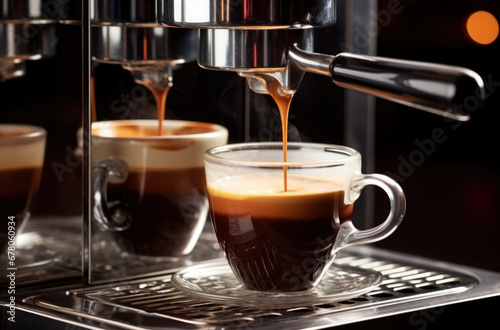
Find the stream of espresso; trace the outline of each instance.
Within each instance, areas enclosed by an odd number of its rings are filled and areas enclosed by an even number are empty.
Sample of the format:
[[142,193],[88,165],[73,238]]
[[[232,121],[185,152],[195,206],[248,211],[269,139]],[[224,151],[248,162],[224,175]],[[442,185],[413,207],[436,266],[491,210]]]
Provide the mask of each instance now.
[[144,84],[152,93],[155,99],[157,111],[157,118],[159,123],[158,128],[158,135],[164,135],[163,124],[165,117],[165,111],[167,96],[170,90],[171,86],[167,86],[166,88],[160,88],[154,84],[145,82]]
[[[283,153],[283,162],[287,162],[287,143],[288,135],[287,137],[288,127],[288,117],[290,105],[294,94],[286,94],[284,93],[280,94],[279,92],[281,85],[280,81],[274,80],[268,83],[268,91],[276,103],[280,114],[282,127]],[[287,170],[287,166],[283,166],[284,178],[284,191],[286,192],[288,189]]]

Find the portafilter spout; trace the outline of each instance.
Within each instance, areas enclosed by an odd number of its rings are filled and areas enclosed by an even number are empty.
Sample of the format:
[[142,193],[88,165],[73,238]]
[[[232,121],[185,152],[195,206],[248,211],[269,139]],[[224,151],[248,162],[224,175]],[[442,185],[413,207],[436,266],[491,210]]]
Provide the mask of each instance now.
[[249,86],[254,92],[268,94],[266,81],[270,79],[280,81],[282,93],[293,94],[298,88],[305,72],[289,65],[287,50],[290,44],[298,44],[302,49],[313,50],[313,29],[256,30],[220,29],[202,29],[199,33],[198,64],[203,68],[216,70],[233,71],[248,79]]
[[172,71],[177,65],[196,60],[196,30],[160,27],[126,26],[120,25],[116,26],[104,25],[93,27],[93,60],[98,63],[117,64],[130,71],[137,83],[148,86],[163,89],[172,84]]
[[158,0],[157,21],[164,26],[200,29],[198,45],[198,65],[207,69],[234,71],[247,78],[251,89],[259,93],[268,93],[266,81],[279,80],[283,93],[294,93],[298,88],[305,72],[288,67],[287,48],[292,44],[296,44],[303,49],[313,51],[313,28],[329,26],[336,22],[336,0],[227,0],[190,1],[186,0]]
[[164,90],[172,85],[172,71],[179,64],[196,61],[196,44],[197,34],[196,30],[160,26],[156,21],[156,0],[137,1],[131,0],[93,0],[93,9],[91,13],[93,46],[93,60],[98,63],[118,64],[131,72],[136,82],[152,89]]

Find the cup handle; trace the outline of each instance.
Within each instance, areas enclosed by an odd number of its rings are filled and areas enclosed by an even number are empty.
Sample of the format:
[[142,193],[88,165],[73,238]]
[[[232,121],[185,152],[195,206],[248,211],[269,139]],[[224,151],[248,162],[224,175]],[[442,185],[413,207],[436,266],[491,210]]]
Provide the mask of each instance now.
[[340,227],[337,241],[338,243],[335,252],[343,248],[354,245],[367,244],[382,240],[394,232],[401,222],[403,218],[406,208],[406,198],[401,188],[397,182],[387,176],[379,174],[368,174],[353,178],[351,182],[351,190],[355,193],[360,193],[365,186],[374,185],[383,189],[388,195],[390,202],[390,211],[388,216],[384,222],[373,228],[365,230],[359,230],[355,228],[351,221],[343,223]]
[[118,201],[108,202],[107,195],[107,186],[108,182],[119,184],[126,181],[129,173],[128,166],[125,161],[118,159],[105,159],[95,163],[93,167],[93,209],[92,207],[93,216],[102,229],[114,231],[123,231],[129,228],[132,222],[132,218],[123,203]]

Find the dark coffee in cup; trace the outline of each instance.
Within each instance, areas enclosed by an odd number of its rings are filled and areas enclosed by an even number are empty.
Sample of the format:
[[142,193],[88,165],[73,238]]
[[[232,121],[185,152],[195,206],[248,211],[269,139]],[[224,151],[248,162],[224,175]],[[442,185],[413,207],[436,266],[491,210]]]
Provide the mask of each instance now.
[[108,222],[109,219],[97,220],[99,226],[112,233],[113,237],[122,250],[136,255],[174,257],[186,255],[193,249],[204,226],[208,213],[208,203],[206,195],[206,183],[203,160],[204,151],[212,146],[225,144],[227,140],[227,130],[220,126],[207,123],[180,121],[164,121],[163,126],[164,135],[158,136],[158,120],[127,120],[125,121],[99,122],[93,124],[93,151],[92,160],[95,168],[103,161],[110,165],[119,160],[124,162],[128,170],[125,179],[118,182],[109,179],[100,192],[94,192],[94,196],[102,194],[105,189],[106,201],[95,203],[94,209],[105,203],[111,210],[118,205],[129,221],[123,227],[118,221]]
[[[5,251],[9,240],[9,236],[13,237],[20,234],[29,216],[37,194],[40,185],[45,149],[45,130],[34,126],[7,124],[2,124],[0,127],[0,214],[4,217],[0,230],[0,251]],[[14,223],[15,233],[11,230],[9,235],[7,220]]]
[[0,214],[5,215],[15,216],[19,218],[24,218],[28,212],[28,207],[38,191],[40,182],[42,167],[28,167],[26,168],[8,169],[0,170],[0,180],[2,187],[0,194]]
[[120,244],[124,245],[126,250],[139,254],[155,256],[180,256],[192,249],[192,237],[198,235],[205,223],[199,219],[205,219],[207,215],[206,188],[204,167],[173,170],[150,170],[142,171],[132,168],[125,183],[108,185],[108,199],[123,202],[133,220],[130,227],[123,231],[115,232],[120,239]]
[[[265,291],[273,290],[282,291],[296,291],[309,289],[313,287],[332,257],[331,252],[341,223],[351,220],[353,205],[344,204],[344,193],[342,185],[318,178],[293,176],[288,177],[288,192],[283,192],[283,178],[281,174],[270,175],[247,175],[231,177],[230,184],[219,188],[215,185],[209,185],[209,199],[212,212],[213,224],[220,244],[234,273],[249,289]],[[264,190],[258,189],[265,186]]]

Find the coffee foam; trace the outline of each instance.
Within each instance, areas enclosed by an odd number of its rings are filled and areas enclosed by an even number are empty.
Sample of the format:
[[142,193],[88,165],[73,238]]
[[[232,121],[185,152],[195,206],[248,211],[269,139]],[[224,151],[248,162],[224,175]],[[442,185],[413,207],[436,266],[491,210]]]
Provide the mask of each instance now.
[[8,170],[22,168],[39,167],[43,166],[44,155],[45,151],[45,132],[43,129],[31,126],[19,125],[0,125],[0,170]]
[[[92,135],[106,137],[126,138],[143,137],[158,137],[158,125],[154,126],[148,125],[128,124],[126,121],[125,123],[99,127],[93,127],[92,131]],[[185,135],[202,134],[215,131],[219,128],[215,125],[207,123],[187,122],[183,126],[176,125],[172,125],[164,127],[162,136],[174,136]]]
[[209,184],[212,188],[222,195],[228,194],[244,198],[249,195],[259,195],[263,196],[272,195],[284,195],[305,194],[321,192],[327,192],[343,190],[343,187],[341,183],[325,178],[321,178],[299,175],[288,175],[288,190],[284,193],[284,182],[283,173],[257,173],[253,174],[231,176],[225,177],[217,181]]
[[[122,121],[98,122],[93,124],[92,129],[93,133],[92,140],[92,162],[110,158],[117,158],[126,161],[130,168],[142,169],[146,168],[157,169],[177,169],[189,167],[202,167],[204,163],[204,152],[214,146],[226,144],[228,133],[224,127],[218,125],[184,121],[176,121],[170,120],[164,121],[165,134],[161,136],[154,135],[152,131],[158,128],[158,120],[126,120]],[[122,134],[116,134],[117,129],[123,128]]]
[[320,213],[333,208],[335,194],[343,193],[343,184],[329,179],[297,175],[288,175],[288,191],[284,192],[283,173],[263,173],[249,175],[231,176],[208,184],[208,190],[212,203],[218,212],[238,216],[249,214],[255,217],[298,219],[304,219],[304,217],[314,217],[325,216]]

